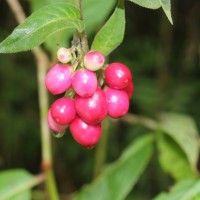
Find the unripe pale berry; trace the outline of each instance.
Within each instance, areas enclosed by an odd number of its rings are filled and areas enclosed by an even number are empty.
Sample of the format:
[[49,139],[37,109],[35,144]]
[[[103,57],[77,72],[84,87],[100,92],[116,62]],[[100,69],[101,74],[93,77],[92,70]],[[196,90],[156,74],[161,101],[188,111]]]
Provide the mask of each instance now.
[[74,119],[76,115],[76,111],[74,103],[74,100],[70,98],[66,97],[63,97],[58,99],[52,104],[51,109],[51,114],[54,121],[59,124],[63,125],[71,123],[73,119]]
[[59,133],[65,132],[65,131],[68,126],[69,125],[61,125],[55,122],[52,117],[51,114],[51,113],[50,109],[49,109],[47,117],[48,124],[50,129],[55,132],[61,132]]
[[70,130],[73,137],[76,141],[78,143],[86,148],[91,148],[95,146],[99,140],[101,135],[102,129],[101,124],[88,124],[83,121],[79,116],[76,116],[75,118],[70,125]]
[[106,99],[105,92],[103,91],[99,88],[98,87],[94,94],[90,97],[85,98],[78,95],[76,95],[75,100],[75,104],[76,110],[78,114],[86,123],[90,123],[95,124],[100,122],[106,117],[107,113],[107,103]]
[[46,76],[45,83],[47,88],[51,93],[55,95],[60,94],[64,92],[71,87],[71,76],[70,67],[69,65],[57,64],[49,70]]
[[84,57],[84,64],[85,68],[90,70],[92,71],[96,71],[103,67],[105,60],[104,54],[103,56],[100,52],[96,51],[91,51],[87,53]]
[[123,89],[127,92],[127,93],[129,97],[130,100],[134,92],[134,85],[132,81],[128,86]]
[[93,95],[97,88],[97,84],[98,84],[97,78],[95,73],[89,70],[78,69],[72,77],[72,84],[73,88],[78,95],[84,97],[88,97]]
[[123,116],[128,112],[129,106],[129,98],[127,92],[123,90],[119,90],[111,88],[108,87],[105,92],[108,105],[108,115],[113,118],[118,118]]
[[116,63],[118,62],[114,63],[113,63],[108,66],[107,67],[104,74],[105,75],[105,79],[108,86],[115,89],[122,89],[128,86],[132,80],[132,77],[130,69],[125,65],[120,63]]
[[57,51],[57,56],[58,60],[62,63],[69,63],[67,62],[71,61],[72,57],[72,55],[69,49],[62,47]]

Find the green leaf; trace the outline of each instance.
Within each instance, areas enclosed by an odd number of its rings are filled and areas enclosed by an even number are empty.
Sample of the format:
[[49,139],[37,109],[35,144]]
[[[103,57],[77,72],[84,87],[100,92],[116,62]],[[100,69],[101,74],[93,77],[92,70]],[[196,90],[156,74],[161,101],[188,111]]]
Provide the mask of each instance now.
[[41,0],[43,1],[39,0],[32,0],[31,2],[30,0],[31,9],[33,12],[41,8],[50,4],[55,4],[66,3],[66,2],[71,4],[74,5],[75,5],[75,0],[66,0],[68,1],[64,0],[55,0],[57,1],[53,0]]
[[125,29],[125,15],[124,4],[124,0],[119,0],[119,2],[114,12],[107,22],[106,23],[100,30],[95,37],[93,42],[92,45],[91,49],[94,50],[100,51],[102,54],[107,55],[120,45],[121,42],[123,41]]
[[198,162],[199,150],[199,144],[198,133],[196,125],[193,119],[190,117],[186,115],[182,115],[173,113],[165,113],[160,116],[160,127],[162,131],[163,131],[171,137],[180,147],[184,153],[185,153],[188,160],[194,171],[196,170],[197,160]]
[[151,9],[157,9],[161,7],[161,5],[159,1],[160,0],[128,0],[139,5],[140,6]]
[[159,160],[162,166],[163,170],[170,174],[174,179],[179,180],[187,178],[193,178],[197,176],[194,171],[193,171],[189,162],[185,154],[177,144],[172,139],[172,138],[162,133],[158,133],[157,141],[159,153]]
[[126,197],[138,180],[139,176],[141,175],[148,163],[152,155],[153,147],[153,135],[148,135],[139,138],[132,143],[130,145],[116,162],[107,167],[97,179],[90,185],[84,187],[80,192],[75,195],[75,200],[94,200],[92,199],[99,200],[122,200]]
[[84,28],[83,21],[79,20],[80,16],[80,10],[75,7],[69,4],[53,4],[42,8],[36,11],[29,17],[27,19],[24,23],[20,25],[13,31],[11,35],[6,38],[0,45],[0,53],[11,53],[29,50],[39,45],[46,40],[46,38],[56,32],[69,28],[75,28],[81,32]]
[[34,176],[31,175],[31,174],[24,170],[20,169],[17,169],[13,170],[8,170],[0,172],[0,199],[3,200],[30,200],[31,198],[31,190],[26,190],[16,195],[14,196],[16,197],[8,198],[8,196],[14,191],[12,190],[16,190],[16,188],[20,188],[21,187],[31,180]]
[[171,0],[159,0],[162,7],[167,17],[171,24],[173,24],[173,22],[171,14]]
[[139,5],[140,6],[151,9],[157,9],[161,7],[161,5],[165,13],[171,24],[173,24],[173,22],[171,14],[171,0],[128,0]]
[[200,194],[200,180],[198,179],[186,179],[176,184],[169,193],[163,193],[157,196],[154,200],[197,200]]

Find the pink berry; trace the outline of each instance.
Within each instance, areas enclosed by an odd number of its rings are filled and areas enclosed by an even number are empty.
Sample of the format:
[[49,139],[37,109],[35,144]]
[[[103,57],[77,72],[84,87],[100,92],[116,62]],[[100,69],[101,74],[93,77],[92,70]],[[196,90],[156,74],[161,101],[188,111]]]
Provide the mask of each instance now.
[[94,147],[99,140],[101,135],[102,130],[100,122],[99,124],[88,124],[83,121],[79,116],[76,116],[75,118],[70,125],[70,130],[73,137],[76,141],[78,143],[86,148],[90,148]]
[[134,92],[134,86],[132,81],[128,86],[123,89],[127,92],[127,93],[129,97],[130,100]]
[[107,90],[105,92],[107,100],[108,106],[108,115],[113,118],[118,118],[123,116],[128,112],[129,106],[129,98],[127,92],[123,90],[119,90],[110,88],[107,88]]
[[62,63],[67,63],[72,59],[72,55],[69,49],[62,47],[63,48],[59,48],[59,50],[57,52],[57,56],[58,60]]
[[98,87],[96,91],[91,97],[87,97],[85,98],[78,95],[76,95],[75,100],[75,104],[76,110],[78,114],[85,122],[89,123],[96,124],[100,122],[106,117],[107,113],[107,103],[106,99],[105,92],[103,91],[99,88]]
[[63,125],[71,123],[73,119],[74,119],[76,115],[76,111],[74,103],[74,100],[70,98],[66,97],[63,97],[58,99],[52,104],[51,109],[51,114],[54,121],[59,124]]
[[87,53],[84,57],[84,64],[85,68],[92,71],[96,71],[103,67],[105,60],[104,56],[99,52],[97,51],[91,51]]
[[125,65],[120,63],[116,63],[118,62],[114,63],[113,63],[108,66],[105,71],[105,77],[106,83],[107,83],[109,87],[116,89],[122,89],[128,86],[132,80],[132,77],[130,69]]
[[49,70],[46,76],[46,78],[45,83],[47,88],[51,93],[55,95],[60,94],[64,92],[71,87],[71,76],[70,67],[69,65],[57,64]]
[[47,118],[48,124],[49,126],[52,131],[57,132],[61,132],[59,133],[65,132],[65,131],[68,126],[69,125],[61,125],[55,122],[52,117],[51,114],[50,110],[49,109]]
[[88,97],[93,95],[97,88],[97,83],[98,83],[96,75],[94,72],[87,70],[78,69],[72,77],[72,84],[73,88],[78,95],[84,97]]

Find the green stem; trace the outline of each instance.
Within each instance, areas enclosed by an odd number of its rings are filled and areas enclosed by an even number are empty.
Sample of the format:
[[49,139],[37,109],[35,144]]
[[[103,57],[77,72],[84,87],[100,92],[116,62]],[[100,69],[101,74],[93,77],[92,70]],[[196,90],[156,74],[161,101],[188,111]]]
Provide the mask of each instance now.
[[101,172],[103,167],[106,160],[107,144],[108,139],[109,125],[109,120],[107,117],[103,122],[102,124],[103,128],[102,135],[100,140],[97,146],[95,158],[94,175],[93,174],[94,180]]
[[40,118],[41,131],[42,149],[42,167],[46,176],[46,184],[49,196],[51,200],[59,200],[59,197],[57,189],[55,182],[55,179],[52,167],[51,136],[49,128],[47,123],[48,101],[48,93],[45,87],[45,79],[49,63],[48,59],[46,55],[41,49],[41,48],[36,47],[38,48],[33,49],[33,51],[37,61],[37,70],[38,86],[39,98]]
[[[81,44],[82,53],[84,54],[88,52],[89,51],[88,42],[86,30],[85,28],[83,31],[79,33],[80,40]],[[82,7],[82,1],[80,0],[76,0],[76,5],[80,10],[81,19],[83,22],[84,18],[83,20]]]
[[1,200],[7,200],[14,197],[16,195],[33,187],[38,185],[44,181],[45,179],[45,175],[43,174],[41,174],[33,178],[28,182],[26,184],[17,186],[10,191],[10,192],[3,196],[1,196]]
[[128,114],[121,118],[120,120],[127,123],[132,124],[140,124],[148,128],[153,130],[157,129],[159,125],[157,124],[159,123],[154,120],[143,116],[140,116],[128,113]]

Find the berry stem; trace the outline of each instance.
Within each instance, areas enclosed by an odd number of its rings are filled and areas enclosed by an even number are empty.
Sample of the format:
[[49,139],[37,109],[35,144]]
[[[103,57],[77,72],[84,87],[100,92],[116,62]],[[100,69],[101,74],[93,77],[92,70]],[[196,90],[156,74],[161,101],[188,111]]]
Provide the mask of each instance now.
[[101,138],[97,146],[95,157],[94,172],[93,176],[94,180],[97,176],[99,176],[101,172],[103,167],[106,160],[107,146],[108,137],[109,127],[110,122],[108,118],[107,118],[101,123],[103,123],[102,125],[103,129]]
[[[52,167],[52,162],[51,141],[51,136],[47,123],[48,100],[48,93],[46,89],[44,84],[47,71],[50,62],[49,61],[48,57],[41,47],[37,47],[31,50],[35,58],[37,65],[37,69],[38,89],[40,117],[41,135],[42,145],[41,143],[42,149],[42,165],[43,169],[46,179],[45,179],[50,199],[53,200],[59,200],[59,198],[56,186],[55,181],[54,173]],[[15,17],[18,23],[20,24],[25,21],[26,17],[26,16],[18,0],[7,0],[7,2]]]
[[[85,29],[81,32],[79,32],[79,35],[81,48],[83,55],[87,53],[89,50],[87,36],[86,29]],[[76,5],[80,10],[81,19],[83,22],[84,18],[83,20],[82,7],[82,1],[80,0],[76,0]]]
[[127,123],[132,124],[140,124],[152,130],[153,130],[157,129],[159,125],[158,126],[158,122],[152,119],[142,116],[140,116],[133,114],[128,113],[128,114],[123,117],[124,118],[118,119],[120,120]]

